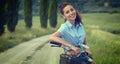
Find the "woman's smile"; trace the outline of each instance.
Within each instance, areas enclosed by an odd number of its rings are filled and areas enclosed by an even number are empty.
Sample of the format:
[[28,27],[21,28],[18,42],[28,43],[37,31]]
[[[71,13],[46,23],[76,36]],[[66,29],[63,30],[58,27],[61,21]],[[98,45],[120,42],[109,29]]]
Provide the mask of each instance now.
[[74,13],[69,16],[71,18],[75,18],[76,16],[76,14]]

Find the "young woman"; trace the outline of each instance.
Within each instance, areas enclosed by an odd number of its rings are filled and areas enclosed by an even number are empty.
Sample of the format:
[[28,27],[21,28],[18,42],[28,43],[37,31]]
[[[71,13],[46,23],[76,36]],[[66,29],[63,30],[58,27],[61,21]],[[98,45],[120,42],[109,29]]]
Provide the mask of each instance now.
[[[79,14],[75,9],[70,3],[62,3],[64,4],[60,5],[60,13],[61,13],[63,17],[66,21],[64,24],[62,24],[60,28],[52,35],[50,39],[53,41],[57,42],[63,45],[64,45],[64,49],[65,49],[67,54],[72,56],[76,56],[82,53],[83,51],[83,48],[79,47],[83,44],[86,45],[88,45],[86,39],[85,31],[83,25],[81,18],[79,15]],[[88,53],[89,56],[93,55],[92,54],[87,47],[85,50],[84,48],[84,51]],[[91,64],[93,63],[91,60]]]

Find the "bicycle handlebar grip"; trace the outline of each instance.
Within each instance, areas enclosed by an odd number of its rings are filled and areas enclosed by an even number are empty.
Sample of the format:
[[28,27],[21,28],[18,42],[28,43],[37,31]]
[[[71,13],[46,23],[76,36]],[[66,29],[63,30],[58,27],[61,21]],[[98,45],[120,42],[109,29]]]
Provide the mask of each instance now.
[[57,42],[51,41],[50,41],[50,44],[52,44],[60,46],[63,45]]

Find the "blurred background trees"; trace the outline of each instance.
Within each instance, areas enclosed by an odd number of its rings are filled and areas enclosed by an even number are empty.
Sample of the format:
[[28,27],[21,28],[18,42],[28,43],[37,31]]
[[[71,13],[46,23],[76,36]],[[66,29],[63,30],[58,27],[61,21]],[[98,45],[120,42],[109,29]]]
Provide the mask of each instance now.
[[24,0],[24,20],[27,28],[31,28],[32,26],[32,0]]
[[50,2],[49,9],[49,16],[50,26],[54,28],[56,27],[57,23],[57,0],[53,0]]
[[40,11],[39,14],[40,12],[40,21],[41,27],[46,28],[47,28],[47,25],[48,21],[47,23],[48,17],[48,9],[49,3],[48,5],[48,0],[40,0],[40,9],[39,7]]
[[7,25],[7,27],[8,31],[13,32],[15,31],[15,28],[17,24],[18,18],[18,10],[19,4],[18,0],[0,0],[0,35],[2,35],[3,34],[5,29],[5,25]]
[[0,0],[0,20],[1,18],[0,23],[0,34],[1,36],[4,32],[5,28],[9,29],[8,30],[8,31],[13,32],[15,31],[15,28],[18,22],[18,20],[24,19],[26,26],[24,27],[31,28],[32,26],[32,16],[39,16],[40,18],[40,24],[42,28],[47,28],[48,22],[48,15],[49,17],[49,23],[51,27],[56,27],[57,23],[57,14],[59,14],[59,10],[57,10],[59,5],[64,2],[70,2],[76,9],[82,13],[111,13],[109,14],[116,13],[120,13],[120,0]]
[[0,35],[2,35],[3,34],[5,29],[4,25],[6,24],[5,17],[5,9],[4,11],[5,4],[5,0],[0,0]]
[[7,10],[6,8],[7,16],[6,18],[7,22],[7,27],[10,32],[14,32],[15,30],[16,24],[17,26],[18,18],[18,10],[19,4],[18,0],[6,0],[6,4]]

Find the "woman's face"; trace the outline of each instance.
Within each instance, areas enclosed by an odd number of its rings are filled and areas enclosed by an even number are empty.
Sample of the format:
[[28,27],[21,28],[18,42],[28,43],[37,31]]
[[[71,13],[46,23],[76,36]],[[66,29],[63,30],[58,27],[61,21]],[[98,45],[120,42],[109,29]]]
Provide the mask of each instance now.
[[76,15],[76,10],[72,7],[74,6],[68,5],[67,6],[63,8],[63,17],[68,20],[71,21],[75,21]]

